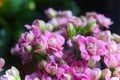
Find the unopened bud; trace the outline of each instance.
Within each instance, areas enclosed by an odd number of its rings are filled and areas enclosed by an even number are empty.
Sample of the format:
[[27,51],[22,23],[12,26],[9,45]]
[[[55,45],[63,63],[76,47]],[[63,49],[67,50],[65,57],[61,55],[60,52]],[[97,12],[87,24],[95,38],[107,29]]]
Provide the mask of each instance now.
[[55,30],[58,29],[59,24],[58,23],[57,19],[53,18],[51,21],[52,26],[53,25]]
[[47,23],[45,27],[47,29],[45,30],[52,31],[53,31],[54,28],[52,24],[48,23]]
[[27,52],[31,52],[32,50],[32,46],[28,45],[26,46],[25,47],[25,48]]
[[96,62],[94,59],[90,59],[88,62],[88,66],[91,68],[93,68],[95,66]]
[[43,33],[45,29],[45,22],[41,20],[40,20],[38,24],[38,28],[40,29],[41,33]]
[[74,36],[76,33],[76,31],[73,25],[74,24],[68,23],[67,28],[67,32],[70,37]]
[[106,75],[107,76],[111,77],[111,73],[110,69],[105,68],[107,69],[102,70],[101,78],[104,79],[105,79]]
[[57,10],[56,12],[53,8],[49,8],[49,9],[45,11],[45,15],[46,14],[48,18],[52,18],[57,16]]
[[33,33],[29,33],[26,35],[26,39],[31,42],[34,40],[34,34]]
[[113,34],[113,39],[118,43],[120,43],[120,36],[116,34]]
[[38,62],[38,68],[41,69],[45,68],[46,64],[47,66],[47,61],[43,60],[42,60]]

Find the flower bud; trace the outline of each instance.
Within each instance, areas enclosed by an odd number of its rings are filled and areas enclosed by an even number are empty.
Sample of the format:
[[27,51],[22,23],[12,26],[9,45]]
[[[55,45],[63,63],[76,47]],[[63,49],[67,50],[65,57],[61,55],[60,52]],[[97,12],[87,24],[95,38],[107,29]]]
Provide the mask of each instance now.
[[31,42],[34,40],[34,34],[30,33],[29,32],[26,36],[26,39]]
[[101,78],[104,79],[105,79],[106,75],[107,76],[111,77],[111,71],[110,70],[106,68],[107,69],[102,70]]
[[47,61],[43,60],[39,60],[41,61],[38,61],[38,68],[40,69],[44,69],[47,64]]
[[53,8],[49,8],[49,9],[45,11],[45,15],[46,14],[48,18],[52,18],[57,16],[57,10],[56,12]]
[[57,68],[58,70],[57,64],[55,62],[51,62],[47,64],[45,68],[46,72],[49,74],[55,75],[57,72]]
[[45,22],[41,20],[38,22],[38,27],[42,34],[44,32],[45,28]]
[[48,23],[47,23],[45,27],[45,29],[49,31],[53,31],[54,28],[52,24]]
[[36,19],[38,20],[33,21],[33,23],[32,24],[37,26],[41,32],[42,34],[44,32],[45,28],[45,22],[42,20]]
[[84,34],[91,32],[96,32],[92,30],[95,30],[96,26],[97,28],[96,20],[94,18],[90,18],[88,22],[87,21],[86,26],[85,24],[81,32]]
[[90,16],[89,21],[86,26],[86,30],[87,29],[91,31],[94,30],[92,29],[96,27],[96,21],[92,16],[91,18]]
[[43,42],[39,42],[38,44],[38,48],[34,51],[37,53],[41,54],[42,53],[46,53],[46,46]]
[[76,34],[76,31],[73,25],[74,24],[68,23],[67,28],[67,30],[68,36],[72,37],[73,36]]
[[82,23],[80,18],[78,17],[73,17],[75,16],[72,17],[69,19],[68,20],[69,23],[71,23],[76,27],[80,26]]
[[32,46],[28,45],[26,47],[25,45],[25,49],[27,52],[31,52],[32,50]]
[[53,18],[50,23],[53,25],[55,30],[58,29],[59,24],[58,23],[57,19]]
[[88,66],[91,68],[93,68],[95,66],[96,62],[94,59],[90,59],[88,62]]
[[120,36],[116,34],[113,34],[113,36],[114,40],[118,43],[120,43]]

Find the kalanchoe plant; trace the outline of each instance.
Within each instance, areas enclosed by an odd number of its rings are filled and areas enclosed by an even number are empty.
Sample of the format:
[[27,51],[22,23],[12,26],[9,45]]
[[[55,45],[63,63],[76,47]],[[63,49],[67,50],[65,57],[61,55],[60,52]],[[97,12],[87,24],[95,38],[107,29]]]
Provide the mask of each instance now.
[[[17,54],[21,55],[22,60],[22,64],[24,64],[34,62],[35,67],[32,73],[28,72],[32,74],[26,74],[24,80],[120,80],[120,36],[116,34],[112,34],[109,30],[110,25],[114,23],[108,18],[101,14],[98,14],[94,12],[87,12],[85,16],[81,16],[79,17],[73,16],[72,12],[68,10],[64,11],[57,11],[51,8],[45,11],[46,14],[50,20],[48,22],[44,22],[43,20],[36,19],[38,20],[33,21],[32,25],[25,25],[25,26],[28,30],[28,32],[26,32],[22,33],[15,47],[11,49],[11,53],[16,55]],[[12,79],[16,80],[20,80],[19,73],[17,69],[13,67],[12,68],[12,69],[7,71],[6,74],[1,77],[1,80],[8,80]]]

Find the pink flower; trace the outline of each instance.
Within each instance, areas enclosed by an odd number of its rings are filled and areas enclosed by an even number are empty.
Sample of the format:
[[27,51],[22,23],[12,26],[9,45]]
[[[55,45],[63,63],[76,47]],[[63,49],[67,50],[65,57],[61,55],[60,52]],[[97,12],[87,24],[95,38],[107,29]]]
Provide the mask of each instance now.
[[105,47],[106,44],[105,43],[101,41],[96,39],[95,37],[87,36],[89,37],[80,36],[78,39],[79,48],[81,52],[81,57],[85,60],[89,60],[90,58],[96,60],[94,61],[99,61],[100,60],[100,56],[103,55],[107,54],[107,51]]
[[55,62],[51,62],[47,64],[45,68],[46,72],[49,74],[55,75],[57,73],[58,67],[56,63]]
[[101,76],[101,70],[99,68],[95,68],[91,69],[90,68],[86,68],[84,72],[84,74],[88,76],[89,78],[89,80],[99,80]]
[[70,67],[72,68],[75,73],[75,74],[79,74],[84,72],[84,71],[87,66],[86,64],[88,64],[84,61],[75,61],[73,62],[72,62]]
[[109,27],[113,22],[108,18],[101,14],[98,14],[96,17],[96,18],[101,26],[106,27],[104,28],[109,28]]
[[89,17],[87,18],[92,17],[96,18],[96,20],[97,20],[99,25],[106,28],[110,28],[109,27],[113,22],[108,18],[101,14],[97,14],[96,12],[88,12],[87,14],[86,12],[86,17]]
[[120,63],[120,54],[114,53],[116,54],[113,54],[105,55],[104,60],[104,62],[108,68],[113,68],[117,67]]
[[30,53],[31,53],[33,47],[32,46],[39,42],[40,32],[40,31],[36,29],[32,29],[34,30],[28,32],[22,33],[20,38],[18,42],[15,47],[16,48],[12,48],[11,50],[12,54],[18,53],[22,55],[23,61],[22,59],[23,63],[23,64],[31,60],[32,56]]
[[100,40],[105,41],[110,41],[112,39],[112,35],[110,31],[108,30],[104,31],[101,31],[97,33],[95,37]]
[[31,30],[33,31],[23,33],[20,38],[18,42],[20,47],[23,46],[30,44],[31,45],[35,44],[38,40],[40,35],[40,31],[38,30]]
[[57,57],[61,58],[63,53],[62,52],[61,50],[63,49],[62,46],[64,44],[65,40],[62,36],[58,34],[54,34],[47,31],[46,32],[45,30],[44,35],[47,40],[48,45],[48,49],[47,49],[49,54],[49,51],[51,54],[52,52],[54,56],[55,55]]

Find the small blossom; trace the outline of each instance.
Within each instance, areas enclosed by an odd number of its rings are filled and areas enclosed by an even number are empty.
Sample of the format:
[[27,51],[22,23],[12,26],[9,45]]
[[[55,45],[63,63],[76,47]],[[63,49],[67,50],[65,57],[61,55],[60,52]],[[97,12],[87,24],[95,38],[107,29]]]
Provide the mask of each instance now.
[[53,53],[53,55],[55,55],[57,57],[61,58],[63,53],[62,52],[61,50],[63,49],[62,46],[63,45],[65,41],[63,37],[62,36],[57,34],[53,34],[47,31],[45,31],[44,36],[46,37],[48,45],[48,52]]
[[101,14],[98,14],[96,17],[101,26],[104,26],[105,28],[109,28],[109,27],[113,22],[108,18]]
[[116,54],[118,53],[114,54],[105,55],[104,60],[104,62],[108,68],[114,68],[118,65],[120,64],[120,54]]
[[100,56],[108,53],[107,52],[107,51],[105,47],[106,44],[105,43],[101,41],[96,39],[95,37],[90,37],[92,36],[88,37],[80,36],[78,39],[79,49],[81,52],[81,57],[86,60],[89,60],[91,58],[97,61],[101,60],[100,59]]
[[51,62],[47,64],[45,68],[46,72],[49,74],[55,75],[57,72],[57,68],[58,70],[57,64],[55,62]]

